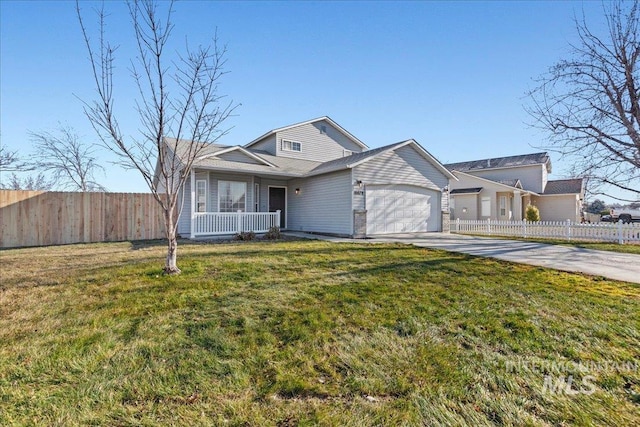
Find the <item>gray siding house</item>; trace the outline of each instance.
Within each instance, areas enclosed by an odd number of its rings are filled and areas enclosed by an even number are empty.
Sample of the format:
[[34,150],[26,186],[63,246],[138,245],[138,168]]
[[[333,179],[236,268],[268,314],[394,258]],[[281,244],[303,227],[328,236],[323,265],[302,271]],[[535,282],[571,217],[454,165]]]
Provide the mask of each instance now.
[[178,223],[178,232],[185,237],[235,233],[239,231],[265,232],[273,225],[290,230],[359,237],[376,234],[411,232],[441,231],[443,216],[448,219],[448,183],[456,177],[413,139],[370,150],[366,145],[327,116],[272,130],[243,146],[227,146],[207,143],[193,166],[190,177],[182,193],[183,204]]

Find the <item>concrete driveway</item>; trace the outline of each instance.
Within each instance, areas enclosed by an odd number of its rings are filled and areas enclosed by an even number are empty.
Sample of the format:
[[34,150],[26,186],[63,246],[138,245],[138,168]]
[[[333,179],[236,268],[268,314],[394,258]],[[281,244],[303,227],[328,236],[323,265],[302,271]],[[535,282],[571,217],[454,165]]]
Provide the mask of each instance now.
[[416,246],[443,250],[499,259],[514,262],[539,266],[565,271],[582,273],[635,283],[640,283],[640,255],[626,254],[621,253],[578,248],[569,246],[553,245],[522,241],[510,240],[442,233],[415,233],[374,236],[370,239],[348,239],[294,232],[287,232],[287,234],[296,236],[322,240],[367,243],[387,242],[412,244]]
[[569,246],[542,244],[541,243],[442,233],[423,233],[419,234],[397,234],[374,237],[373,242],[400,242],[428,248],[433,248],[462,253],[551,268],[564,271],[576,272],[601,276],[612,279],[636,283],[640,283],[640,255],[626,254],[614,252],[578,248]]

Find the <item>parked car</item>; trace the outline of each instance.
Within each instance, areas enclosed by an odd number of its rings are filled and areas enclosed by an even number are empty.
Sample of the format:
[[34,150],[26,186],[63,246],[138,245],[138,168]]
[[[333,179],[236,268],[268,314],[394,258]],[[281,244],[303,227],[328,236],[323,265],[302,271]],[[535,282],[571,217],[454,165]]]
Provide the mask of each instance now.
[[634,217],[628,213],[622,213],[617,216],[613,215],[603,215],[600,219],[601,222],[609,222],[616,223],[620,221],[624,224],[634,223],[636,222],[640,223],[640,217]]
[[633,217],[632,214],[627,213],[623,213],[618,216],[619,221],[621,221],[626,224],[634,222],[640,222],[640,217]]

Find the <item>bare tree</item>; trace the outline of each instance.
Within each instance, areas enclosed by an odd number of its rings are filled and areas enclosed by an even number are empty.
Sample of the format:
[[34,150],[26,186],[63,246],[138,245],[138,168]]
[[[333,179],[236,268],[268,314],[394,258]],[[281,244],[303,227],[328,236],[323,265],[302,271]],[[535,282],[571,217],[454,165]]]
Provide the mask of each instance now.
[[32,170],[33,166],[26,162],[21,159],[17,151],[10,151],[6,149],[6,147],[0,145],[0,172],[15,172]]
[[80,24],[91,62],[98,98],[96,102],[85,104],[85,112],[104,144],[118,156],[123,167],[139,171],[163,211],[168,246],[164,271],[168,274],[180,273],[177,263],[177,220],[182,204],[180,195],[190,175],[193,163],[209,143],[213,143],[229,131],[221,128],[236,106],[231,102],[224,102],[218,91],[219,82],[224,73],[226,48],[218,46],[217,37],[213,37],[212,45],[191,50],[187,47],[183,54],[178,54],[175,61],[168,60],[166,50],[173,28],[171,19],[173,3],[169,3],[166,15],[161,17],[156,3],[150,0],[136,0],[128,3],[138,54],[132,62],[132,77],[138,89],[137,111],[142,125],[139,138],[125,137],[116,118],[113,81],[115,47],[105,40],[105,9],[97,11],[100,29],[97,45],[93,45],[82,17],[78,1],[76,7]]
[[9,182],[2,185],[2,188],[14,190],[37,190],[48,191],[52,189],[54,183],[46,177],[44,173],[41,172],[36,175],[31,175],[21,178],[15,172],[11,174]]
[[622,194],[619,200],[640,200],[640,72],[638,68],[640,53],[639,23],[640,9],[638,0],[631,3],[615,2],[604,6],[608,32],[602,36],[591,31],[584,17],[575,20],[578,39],[578,43],[571,45],[571,57],[556,64],[537,80],[538,86],[529,93],[532,104],[526,108],[535,120],[534,125],[548,131],[550,144],[545,149],[559,152],[572,161],[575,167],[582,175],[589,178],[593,194],[605,194],[608,188],[615,188]]
[[95,155],[95,147],[89,144],[84,143],[73,129],[67,126],[60,126],[57,135],[49,132],[30,132],[31,139],[34,144],[35,150],[33,165],[42,172],[50,172],[54,183],[61,188],[74,191],[105,191],[105,187],[98,183],[95,179],[95,173],[105,169],[97,161]]

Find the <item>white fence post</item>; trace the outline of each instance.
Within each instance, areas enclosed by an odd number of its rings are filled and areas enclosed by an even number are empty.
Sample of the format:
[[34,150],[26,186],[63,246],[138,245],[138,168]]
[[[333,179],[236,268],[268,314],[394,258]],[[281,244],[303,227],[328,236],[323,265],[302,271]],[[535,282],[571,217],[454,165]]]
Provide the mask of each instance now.
[[620,220],[618,220],[618,225],[617,229],[618,235],[618,243],[620,244],[624,244],[623,233],[623,222]]
[[490,236],[491,234],[491,220],[489,217],[487,220],[487,231]]
[[527,221],[525,220],[522,221],[523,225],[523,237],[526,238],[527,236]]
[[280,226],[280,218],[281,212],[280,210],[276,210],[276,222],[275,226],[279,228]]
[[236,225],[237,233],[241,233],[243,231],[242,228],[242,212],[241,210],[237,210],[236,221]]
[[566,222],[566,236],[567,240],[571,241],[571,223],[570,219],[567,219]]

